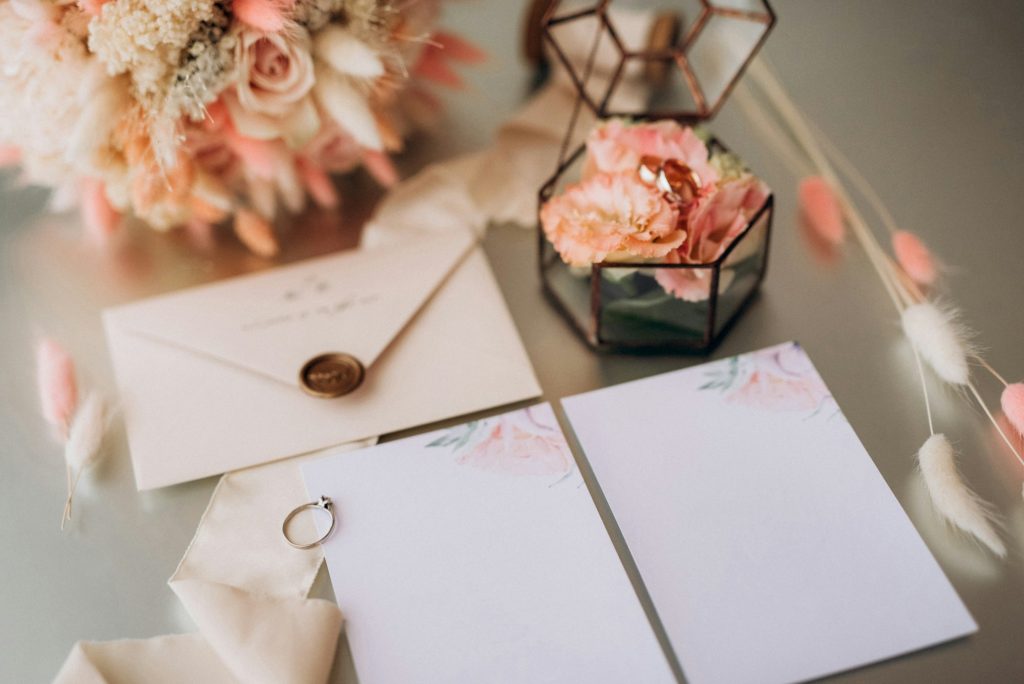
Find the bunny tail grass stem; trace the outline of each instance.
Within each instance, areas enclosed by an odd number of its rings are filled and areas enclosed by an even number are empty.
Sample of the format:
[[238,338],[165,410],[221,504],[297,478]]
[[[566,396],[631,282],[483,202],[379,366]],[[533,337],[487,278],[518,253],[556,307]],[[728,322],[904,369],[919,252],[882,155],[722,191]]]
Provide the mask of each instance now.
[[974,353],[973,357],[976,361],[1005,387],[1008,387],[1010,383],[999,373],[982,357]]
[[804,154],[803,155],[791,138],[771,117],[765,116],[749,87],[741,81],[737,88],[735,97],[750,122],[759,129],[780,156],[783,163],[792,174],[797,177],[805,177],[813,174],[817,171]]
[[821,147],[813,130],[777,79],[763,62],[760,57],[751,64],[749,71],[752,78],[766,95],[776,112],[792,132],[796,141],[819,172],[832,186],[839,199],[852,230],[864,250],[899,313],[913,299],[894,275],[888,258],[840,182],[838,176],[829,161],[828,156]]
[[895,233],[899,229],[892,214],[872,185],[850,160],[820,129],[815,123],[809,121],[809,126],[816,132],[818,139],[824,148],[828,156],[832,158],[841,171],[850,179],[857,191],[861,193],[878,215],[886,229],[891,233]]
[[[61,530],[64,530],[66,522],[71,521],[74,495],[80,479],[84,471],[84,469],[77,473],[72,482],[69,478],[69,486],[67,498],[65,503],[64,512],[61,523]],[[70,467],[68,471],[70,474]]]
[[1003,430],[998,422],[993,415],[972,381],[967,386],[982,409],[1002,439],[1020,463],[1024,466],[1024,458],[1018,451],[1016,447]]
[[926,413],[930,436],[935,434],[933,417],[927,385],[922,361],[916,347],[911,345],[914,355],[917,369],[921,384],[925,405]]

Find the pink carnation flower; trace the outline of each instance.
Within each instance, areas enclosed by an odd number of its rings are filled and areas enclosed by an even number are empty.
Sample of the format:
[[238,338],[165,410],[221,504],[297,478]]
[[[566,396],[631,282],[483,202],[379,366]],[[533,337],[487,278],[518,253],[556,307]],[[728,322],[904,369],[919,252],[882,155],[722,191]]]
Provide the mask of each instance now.
[[684,127],[671,120],[629,125],[621,120],[613,119],[598,126],[592,130],[587,139],[587,162],[583,177],[588,177],[598,173],[631,173],[636,171],[643,156],[651,156],[664,160],[675,160],[691,168],[700,178],[704,187],[711,186],[719,180],[719,174],[709,162],[709,151],[703,141],[688,127]]
[[[714,192],[697,200],[687,220],[687,239],[680,248],[665,260],[669,263],[710,264],[716,261],[744,230],[753,216],[765,202],[769,189],[760,181],[748,173],[736,179],[719,185]],[[711,282],[711,269],[658,269],[655,275],[657,282],[670,294],[687,301],[701,301],[709,297]],[[724,271],[719,275],[723,280],[732,276]]]
[[600,174],[570,187],[562,194],[546,202],[540,213],[541,223],[548,239],[566,263],[577,267],[607,260],[620,261],[638,261],[664,258],[682,245],[687,233],[679,225],[678,209],[665,199],[659,190],[640,181],[636,174]]

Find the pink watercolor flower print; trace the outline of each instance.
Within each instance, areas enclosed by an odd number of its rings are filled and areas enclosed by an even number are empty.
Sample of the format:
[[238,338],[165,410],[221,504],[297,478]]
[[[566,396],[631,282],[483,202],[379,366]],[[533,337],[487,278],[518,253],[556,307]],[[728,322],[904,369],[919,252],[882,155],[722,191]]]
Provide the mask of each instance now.
[[520,476],[539,476],[566,475],[573,467],[573,458],[561,433],[557,428],[544,424],[528,409],[484,421],[476,421],[454,428],[429,444],[428,447],[451,447],[456,456],[456,463],[492,472]]
[[799,344],[784,346],[729,359],[724,369],[717,369],[710,374],[710,379],[701,389],[715,389],[722,392],[727,402],[769,411],[810,412],[812,416],[817,414],[833,400],[830,393]]

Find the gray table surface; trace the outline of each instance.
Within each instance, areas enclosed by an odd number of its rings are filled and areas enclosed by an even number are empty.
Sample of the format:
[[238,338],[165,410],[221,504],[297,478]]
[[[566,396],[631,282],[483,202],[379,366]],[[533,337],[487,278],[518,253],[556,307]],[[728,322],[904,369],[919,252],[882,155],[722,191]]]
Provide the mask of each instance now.
[[[151,636],[194,629],[166,583],[189,542],[215,483],[214,478],[143,494],[135,492],[122,426],[114,425],[108,458],[79,493],[79,513],[69,533],[57,530],[65,483],[60,452],[37,414],[32,339],[42,330],[68,343],[89,384],[114,393],[98,313],[104,306],[268,266],[223,237],[210,252],[195,251],[179,237],[127,231],[106,251],[82,245],[75,218],[44,214],[45,193],[5,185],[0,192],[0,350],[3,359],[0,415],[0,682],[34,682],[53,677],[74,641]],[[920,233],[949,264],[948,296],[964,308],[993,364],[1016,379],[1024,375],[1024,309],[1019,303],[1024,234],[1018,202],[1024,187],[1024,80],[1024,5],[1014,1],[775,0],[780,21],[766,51],[798,102],[874,181],[902,224]],[[1019,480],[980,414],[952,395],[937,399],[937,415],[964,455],[963,470],[979,492],[1005,512],[1011,557],[1001,564],[939,526],[915,477],[913,456],[927,431],[909,351],[902,341],[889,304],[862,254],[850,246],[839,263],[822,264],[804,247],[795,224],[794,181],[730,103],[713,123],[713,129],[775,188],[778,198],[770,271],[761,297],[712,356],[730,355],[792,338],[803,342],[870,454],[981,627],[976,636],[833,678],[849,682],[1024,682],[1024,513]],[[696,358],[602,356],[591,353],[542,299],[535,270],[533,233],[513,226],[494,226],[484,244],[548,399],[698,363]],[[494,128],[527,94],[531,75],[517,54],[522,3],[494,0],[449,5],[446,24],[479,42],[492,54],[491,62],[469,74],[470,88],[447,96],[449,121],[433,137],[416,141],[401,163],[408,174],[428,161],[486,145]],[[282,260],[297,259],[348,244],[379,193],[359,179],[349,183],[344,227],[331,217],[312,213],[297,226]],[[335,681],[356,681],[344,647],[335,668]],[[316,592],[330,594],[322,572]]]

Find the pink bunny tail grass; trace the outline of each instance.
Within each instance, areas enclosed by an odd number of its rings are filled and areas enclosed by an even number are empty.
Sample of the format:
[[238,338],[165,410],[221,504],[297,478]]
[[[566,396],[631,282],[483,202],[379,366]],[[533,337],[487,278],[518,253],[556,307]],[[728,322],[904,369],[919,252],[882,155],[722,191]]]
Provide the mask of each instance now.
[[103,183],[95,180],[87,180],[83,185],[80,198],[81,214],[87,235],[98,243],[104,242],[116,231],[121,220],[121,215],[110,203]]
[[1024,383],[1013,383],[1006,386],[1001,396],[1001,407],[1004,414],[1009,422],[1020,435],[1024,435]]
[[21,159],[21,152],[19,148],[12,146],[0,146],[0,168],[12,166],[19,164]]
[[445,32],[440,31],[431,35],[431,42],[436,43],[445,53],[451,59],[462,63],[471,64],[479,63],[487,60],[488,56],[484,50],[459,36]]
[[820,176],[810,176],[802,180],[798,187],[798,198],[802,213],[809,227],[826,242],[833,245],[840,245],[845,239],[845,226],[843,221],[841,208],[837,196],[828,182]]
[[387,188],[394,186],[399,180],[397,172],[389,156],[381,152],[371,151],[364,151],[362,159],[362,163],[370,174],[378,183]]
[[40,396],[42,413],[46,421],[56,427],[63,439],[67,435],[72,417],[77,406],[78,393],[74,363],[69,354],[55,341],[47,338],[40,341],[36,349],[37,367],[37,380]]
[[254,253],[262,257],[269,258],[276,256],[280,250],[279,244],[270,223],[254,212],[247,209],[239,209],[235,214],[234,229],[236,234],[240,241]]
[[279,32],[286,26],[289,14],[294,7],[294,0],[235,0],[232,6],[233,13],[240,21],[255,29],[270,33]]
[[462,78],[451,67],[442,47],[428,44],[422,51],[419,59],[413,67],[412,72],[415,76],[455,89],[461,89],[464,85]]
[[254,174],[264,179],[274,178],[276,164],[279,160],[278,150],[273,143],[266,141],[245,137],[229,126],[224,132],[226,142],[230,148]]
[[930,251],[916,235],[908,231],[900,230],[892,234],[892,247],[897,260],[901,267],[914,282],[920,285],[928,286],[934,284],[938,274],[935,262]]
[[327,209],[336,208],[340,203],[339,195],[329,175],[318,165],[308,160],[300,158],[297,164],[298,172],[303,183],[310,195],[318,206]]

